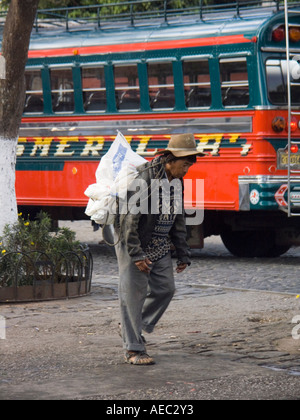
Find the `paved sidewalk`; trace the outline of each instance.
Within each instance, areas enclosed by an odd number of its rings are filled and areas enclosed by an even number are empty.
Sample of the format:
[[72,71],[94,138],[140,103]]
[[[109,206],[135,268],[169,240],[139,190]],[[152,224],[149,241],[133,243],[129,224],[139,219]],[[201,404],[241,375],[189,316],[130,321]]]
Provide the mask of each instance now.
[[292,338],[292,329],[300,334],[297,324],[292,323],[293,316],[300,315],[300,301],[295,295],[213,288],[200,288],[176,296],[153,334],[145,336],[148,342],[147,350],[156,359],[156,365],[147,367],[126,365],[123,361],[121,342],[118,333],[119,312],[115,285],[117,280],[99,275],[93,282],[92,292],[89,296],[68,300],[13,305],[0,303],[0,315],[6,318],[6,339],[0,339],[0,399],[32,399],[37,400],[52,399],[160,400],[241,399],[300,399],[300,341]]

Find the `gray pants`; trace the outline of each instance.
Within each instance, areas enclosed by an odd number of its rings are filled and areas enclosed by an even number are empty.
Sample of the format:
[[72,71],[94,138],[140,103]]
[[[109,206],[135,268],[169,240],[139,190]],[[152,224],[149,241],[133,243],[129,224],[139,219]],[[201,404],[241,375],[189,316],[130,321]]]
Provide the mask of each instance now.
[[116,247],[119,269],[119,297],[121,316],[122,335],[124,344],[124,349],[134,351],[141,351],[145,350],[145,345],[141,336],[142,330],[151,333],[159,320],[167,308],[174,294],[175,290],[171,253],[169,253],[159,260],[151,264],[151,271],[149,274],[141,272],[139,270],[131,260],[125,245],[119,243]]

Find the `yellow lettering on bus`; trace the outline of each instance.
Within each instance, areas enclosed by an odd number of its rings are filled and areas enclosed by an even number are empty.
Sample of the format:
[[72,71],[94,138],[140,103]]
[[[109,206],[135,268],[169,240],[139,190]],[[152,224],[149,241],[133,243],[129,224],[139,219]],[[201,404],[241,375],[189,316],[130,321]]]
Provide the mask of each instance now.
[[154,151],[148,152],[146,150],[148,143],[151,138],[152,137],[146,136],[142,136],[140,140],[139,144],[136,150],[136,153],[142,156],[154,156],[157,151],[157,147]]
[[240,134],[232,134],[229,139],[229,142],[232,143],[236,143],[237,139],[238,140],[240,136]]
[[81,154],[81,156],[89,156],[90,154],[93,156],[100,156],[99,152],[102,151],[105,139],[104,137],[87,137],[86,136],[87,140],[86,144]]
[[244,143],[246,144],[242,145],[242,149],[241,154],[243,156],[247,156],[252,146],[252,143]]
[[38,137],[34,138],[34,146],[30,154],[30,156],[35,156],[37,151],[40,150],[41,150],[40,156],[48,156],[49,151],[51,143],[53,139],[54,138],[47,138]]
[[[210,150],[212,156],[217,156],[218,154],[221,143],[223,136],[223,134],[208,134],[210,135],[205,135],[195,136],[196,138],[199,137],[199,143],[196,149],[200,152],[202,152]],[[210,141],[214,139],[214,143],[210,144],[207,143]]]
[[132,136],[129,136],[125,135],[125,138],[129,145],[130,145],[132,140]]
[[27,141],[27,139],[23,137],[19,137],[17,147],[16,156],[18,157],[22,156],[25,150],[25,145],[23,144],[18,144],[21,143],[26,143]]
[[56,152],[54,155],[55,156],[71,156],[76,152],[72,151],[65,151],[65,149],[68,149],[71,145],[67,143],[70,142],[77,142],[79,141],[78,137],[69,137],[65,138],[60,138],[59,144],[58,144]]

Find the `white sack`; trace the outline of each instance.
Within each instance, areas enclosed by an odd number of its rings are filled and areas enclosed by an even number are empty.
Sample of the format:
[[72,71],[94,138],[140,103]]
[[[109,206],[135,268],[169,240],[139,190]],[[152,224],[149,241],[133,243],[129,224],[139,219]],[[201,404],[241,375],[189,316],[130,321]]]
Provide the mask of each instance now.
[[116,202],[116,197],[120,197],[121,199],[125,199],[129,185],[136,177],[138,173],[136,167],[146,162],[146,160],[133,151],[128,143],[122,134],[118,132],[117,136],[106,154],[101,159],[96,172],[96,183],[90,185],[86,190],[84,194],[90,198],[85,213],[98,224],[110,224],[114,223]]

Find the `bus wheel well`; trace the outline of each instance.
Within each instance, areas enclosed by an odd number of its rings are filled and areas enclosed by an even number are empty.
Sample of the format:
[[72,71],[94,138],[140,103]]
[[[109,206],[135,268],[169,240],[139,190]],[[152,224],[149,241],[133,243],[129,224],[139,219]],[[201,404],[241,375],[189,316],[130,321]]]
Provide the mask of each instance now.
[[256,230],[234,231],[230,229],[224,229],[221,233],[221,238],[226,248],[234,255],[238,257],[247,257],[251,258],[258,257],[264,257],[268,258],[273,257],[277,257],[283,254],[289,250],[290,245],[278,245],[276,242],[276,231],[268,230]]

